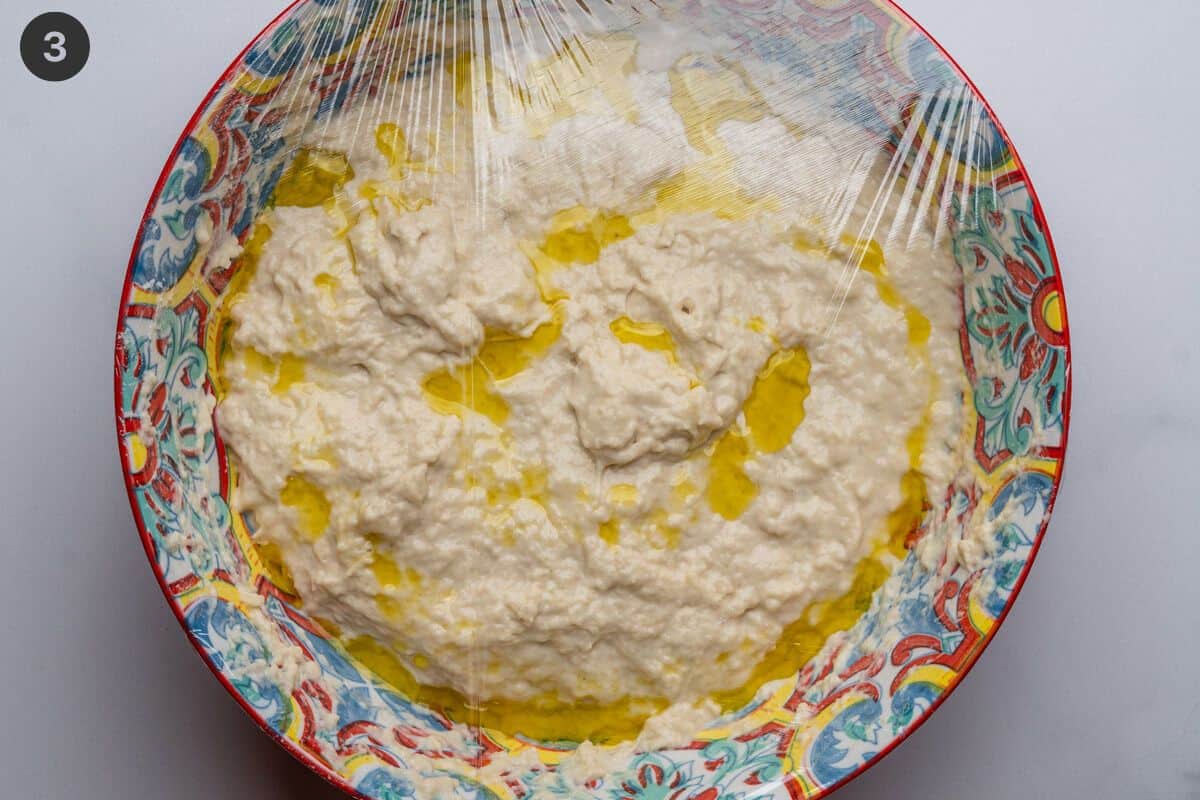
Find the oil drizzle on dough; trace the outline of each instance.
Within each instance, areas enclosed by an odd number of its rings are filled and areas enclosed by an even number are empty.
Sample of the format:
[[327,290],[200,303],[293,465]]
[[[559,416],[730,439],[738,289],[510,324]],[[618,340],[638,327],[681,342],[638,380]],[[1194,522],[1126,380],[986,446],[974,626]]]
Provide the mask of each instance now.
[[268,224],[259,221],[254,227],[244,243],[242,252],[234,264],[234,273],[221,296],[220,313],[218,317],[218,337],[216,349],[217,357],[214,371],[215,379],[214,383],[218,398],[223,398],[228,384],[225,374],[228,364],[241,355],[232,342],[238,326],[230,313],[244,295],[256,271],[264,249],[272,234],[272,230]]
[[629,698],[609,703],[586,700],[567,704],[551,695],[537,696],[527,701],[515,702],[501,699],[474,702],[456,690],[424,684],[412,673],[422,659],[415,653],[402,660],[396,650],[368,636],[360,636],[345,643],[348,652],[411,700],[438,708],[455,720],[544,741],[564,740],[577,741],[591,740],[600,744],[610,744],[635,739],[648,718],[669,706],[666,700],[651,698]]
[[280,493],[280,498],[283,504],[293,509],[297,515],[299,531],[308,541],[315,541],[323,535],[328,526],[332,509],[331,504],[322,489],[301,475],[293,474],[288,477]]
[[598,260],[604,248],[633,235],[634,229],[627,216],[576,206],[557,212],[551,219],[548,231],[541,243],[522,242],[521,247],[533,267],[539,291],[544,302],[553,303],[567,298],[566,294],[553,285],[552,275],[559,270],[575,265],[593,264]]
[[402,620],[420,600],[418,592],[422,583],[421,575],[410,567],[402,567],[389,555],[384,551],[384,539],[377,534],[367,533],[366,538],[371,547],[370,571],[375,578],[380,590],[375,596],[376,605],[385,616],[394,620]]
[[746,423],[756,448],[763,453],[775,453],[787,446],[805,416],[804,404],[810,392],[809,379],[811,365],[806,352],[801,348],[781,350],[772,355],[760,373],[743,407]]
[[745,471],[745,465],[751,455],[747,437],[734,426],[728,429],[717,441],[711,453],[709,467],[709,478],[706,496],[712,510],[726,519],[733,520],[741,516],[758,494],[758,487]]
[[671,364],[678,366],[677,345],[669,330],[657,323],[634,321],[625,315],[610,323],[610,329],[617,340],[623,343],[636,345],[650,351],[663,353]]
[[344,153],[308,148],[302,148],[280,178],[272,196],[275,206],[296,206],[306,208],[320,206],[332,199],[337,191],[354,177],[354,171]]
[[[884,251],[877,241],[843,236],[840,244],[849,249],[848,258],[862,270],[873,277],[877,293],[883,303],[903,313],[907,327],[907,344],[910,358],[922,367],[929,379],[928,399],[920,419],[910,431],[906,440],[909,468],[901,478],[900,485],[901,502],[889,515],[887,524],[891,533],[892,551],[895,556],[903,556],[906,536],[918,527],[929,505],[926,483],[921,468],[924,450],[932,420],[932,405],[939,393],[939,379],[933,368],[929,350],[931,323],[926,315],[898,289],[887,272]],[[896,543],[897,532],[902,532],[906,535]]]
[[389,164],[389,181],[367,180],[358,187],[358,196],[372,203],[377,199],[386,199],[397,209],[405,211],[415,211],[431,203],[430,199],[398,188],[397,184],[402,182],[415,172],[427,172],[431,170],[428,164],[413,157],[404,130],[396,123],[386,122],[377,126],[375,134],[376,148]]
[[873,277],[878,295],[884,304],[903,313],[908,329],[908,345],[910,357],[920,362],[928,369],[929,362],[928,345],[931,333],[931,322],[918,306],[903,296],[887,273],[883,249],[876,240],[861,240],[845,235],[841,242],[849,251],[848,257],[850,262]]
[[[214,387],[218,399],[223,397],[228,383],[226,371],[232,360],[243,359],[250,370],[272,368],[272,361],[251,348],[236,348],[233,343],[237,325],[231,314],[232,310],[244,295],[256,271],[264,249],[272,234],[272,229],[264,222],[258,222],[251,230],[234,265],[234,273],[221,296],[221,302],[216,319],[216,362],[212,371]],[[297,594],[292,574],[287,565],[280,547],[274,542],[250,539],[263,571],[272,583],[285,593],[293,596]],[[230,479],[233,486],[237,485],[237,465],[230,462]]]
[[804,418],[804,403],[810,391],[809,384],[810,362],[804,348],[787,348],[772,355],[760,372],[743,407],[745,432],[735,423],[717,441],[711,452],[707,496],[711,510],[732,521],[741,516],[758,494],[758,487],[745,471],[745,464],[757,453],[775,453],[787,446]]
[[564,313],[559,305],[552,310],[551,320],[539,326],[527,337],[497,329],[486,329],[483,342],[476,353],[467,364],[438,370],[426,376],[422,385],[427,400],[438,413],[461,416],[469,411],[481,414],[502,427],[510,414],[508,404],[495,388],[497,383],[514,377],[548,352],[561,335]]

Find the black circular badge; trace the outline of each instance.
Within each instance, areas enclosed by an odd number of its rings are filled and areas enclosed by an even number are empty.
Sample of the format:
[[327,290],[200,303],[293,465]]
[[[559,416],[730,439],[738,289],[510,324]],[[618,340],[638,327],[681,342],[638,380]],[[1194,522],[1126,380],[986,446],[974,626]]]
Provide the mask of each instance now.
[[43,81],[64,81],[78,74],[87,62],[90,50],[90,40],[85,27],[74,17],[64,12],[48,12],[35,17],[24,29],[20,42],[21,57],[28,70]]

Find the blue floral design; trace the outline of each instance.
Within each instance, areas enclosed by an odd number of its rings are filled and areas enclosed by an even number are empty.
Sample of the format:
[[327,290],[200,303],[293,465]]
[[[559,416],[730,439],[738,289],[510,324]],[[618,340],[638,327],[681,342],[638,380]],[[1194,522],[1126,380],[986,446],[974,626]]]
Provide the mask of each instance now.
[[841,712],[816,738],[809,754],[812,772],[822,785],[830,785],[849,775],[861,764],[872,759],[879,749],[881,726],[881,707],[879,703],[864,699]]
[[1029,471],[1020,473],[998,493],[989,511],[989,519],[993,519],[1006,512],[1015,518],[1000,526],[996,534],[995,551],[986,573],[990,581],[990,589],[984,599],[984,604],[990,615],[999,616],[1027,563],[1028,553],[1032,547],[1035,533],[1047,513],[1054,484],[1050,476],[1040,472]]
[[291,707],[284,693],[274,684],[252,677],[241,669],[256,663],[271,663],[272,657],[269,649],[254,625],[233,605],[215,596],[208,596],[193,602],[187,609],[185,618],[189,629],[208,653],[214,667],[230,676],[231,682],[242,698],[276,731],[284,731],[291,721]]
[[192,261],[197,249],[194,233],[196,224],[203,209],[199,202],[201,191],[211,174],[211,161],[207,150],[194,138],[189,136],[182,141],[174,166],[163,187],[156,213],[147,220],[143,228],[140,247],[134,264],[133,279],[140,286],[149,291],[162,292],[174,286]]
[[922,682],[914,682],[905,685],[892,697],[890,714],[887,721],[892,735],[899,734],[924,715],[932,706],[941,692],[938,686]]
[[366,774],[354,787],[361,793],[377,800],[407,800],[416,796],[412,782],[390,770],[382,769],[376,769]]

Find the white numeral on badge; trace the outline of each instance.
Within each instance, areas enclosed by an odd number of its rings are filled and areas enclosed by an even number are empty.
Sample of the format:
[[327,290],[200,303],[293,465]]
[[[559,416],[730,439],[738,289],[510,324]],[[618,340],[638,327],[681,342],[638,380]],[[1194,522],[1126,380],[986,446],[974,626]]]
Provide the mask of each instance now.
[[42,54],[47,61],[55,63],[63,61],[68,56],[64,46],[66,39],[65,35],[58,31],[51,31],[44,35],[44,41],[50,44],[50,49]]

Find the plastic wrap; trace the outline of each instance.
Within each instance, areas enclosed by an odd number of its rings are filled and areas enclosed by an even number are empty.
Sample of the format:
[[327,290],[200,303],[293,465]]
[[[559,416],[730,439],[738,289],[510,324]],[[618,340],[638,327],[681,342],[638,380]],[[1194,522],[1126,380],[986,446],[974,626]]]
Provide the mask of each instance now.
[[314,768],[365,797],[553,794],[599,796],[816,795],[854,774],[910,731],[971,664],[1012,599],[1050,512],[1065,440],[1068,364],[1065,313],[1051,245],[1020,163],[984,103],[924,34],[892,7],[868,2],[723,2],[309,3],[295,5],[261,35],[216,87],[170,160],[136,243],[117,339],[118,426],[135,515],[171,603],[218,675],[276,738]]

